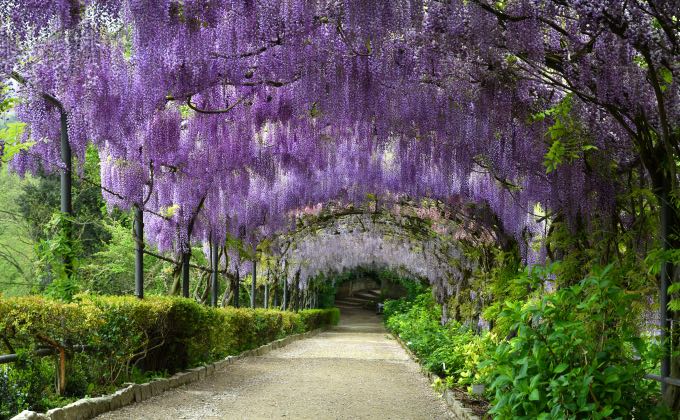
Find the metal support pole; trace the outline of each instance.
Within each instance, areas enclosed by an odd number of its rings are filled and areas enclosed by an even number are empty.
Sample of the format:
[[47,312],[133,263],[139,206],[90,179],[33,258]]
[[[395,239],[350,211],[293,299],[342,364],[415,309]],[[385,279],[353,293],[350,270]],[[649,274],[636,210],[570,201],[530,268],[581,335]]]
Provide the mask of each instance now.
[[[670,333],[671,325],[668,312],[668,307],[669,299],[668,294],[670,267],[668,261],[663,261],[660,272],[660,319],[661,341],[665,347],[665,351],[662,357],[661,362],[660,376],[665,378],[670,376],[672,346],[669,339],[671,337]],[[670,206],[667,193],[664,191],[661,198],[660,225],[662,248],[665,251],[669,249],[668,238],[668,226]],[[661,386],[662,395],[666,391],[667,387],[666,383],[662,381]]]
[[211,266],[212,270],[211,277],[211,304],[214,308],[217,306],[218,286],[219,254],[219,250],[217,242],[213,239],[211,246]]
[[143,282],[144,270],[143,264],[144,254],[144,238],[143,234],[144,230],[143,213],[141,206],[136,205],[134,209],[134,215],[135,251],[135,295],[140,299],[144,299],[144,286]]
[[189,295],[189,291],[190,269],[190,259],[191,255],[190,251],[182,254],[182,296],[188,299]]
[[[73,215],[72,202],[72,156],[68,132],[68,116],[62,103],[55,97],[47,93],[42,93],[43,98],[58,108],[60,115],[60,151],[63,167],[60,171],[60,194],[61,198],[60,205],[60,212],[70,217]],[[71,221],[66,219],[63,223],[63,233],[66,239],[67,245],[71,245],[72,230]],[[63,255],[62,257],[66,274],[70,277],[73,273],[73,261],[71,255]],[[10,77],[22,85],[27,85],[26,79],[16,72],[12,72]]]
[[252,262],[252,276],[251,289],[250,304],[251,308],[255,308],[256,300],[256,293],[257,265],[255,259]]
[[[72,204],[72,157],[71,148],[69,143],[67,114],[62,108],[60,112],[60,122],[61,158],[63,166],[60,172],[60,192],[61,198],[60,207],[60,211],[70,217],[73,213]],[[63,259],[66,272],[69,276],[73,274],[73,263],[71,255],[64,255]],[[70,246],[71,241],[71,220],[66,220],[63,227],[66,240]]]

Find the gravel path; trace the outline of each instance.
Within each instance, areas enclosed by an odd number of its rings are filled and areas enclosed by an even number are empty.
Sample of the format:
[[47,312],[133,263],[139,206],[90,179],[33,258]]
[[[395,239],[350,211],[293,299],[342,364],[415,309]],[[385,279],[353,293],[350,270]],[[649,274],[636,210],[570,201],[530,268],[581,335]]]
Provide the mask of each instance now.
[[98,417],[102,419],[261,419],[281,418],[302,419],[442,419],[451,418],[444,403],[431,389],[427,380],[420,373],[419,366],[411,360],[395,340],[387,334],[378,316],[366,311],[352,311],[345,310],[339,326],[308,339],[297,341],[263,356],[245,358],[237,361],[205,380],[168,391],[162,395]]

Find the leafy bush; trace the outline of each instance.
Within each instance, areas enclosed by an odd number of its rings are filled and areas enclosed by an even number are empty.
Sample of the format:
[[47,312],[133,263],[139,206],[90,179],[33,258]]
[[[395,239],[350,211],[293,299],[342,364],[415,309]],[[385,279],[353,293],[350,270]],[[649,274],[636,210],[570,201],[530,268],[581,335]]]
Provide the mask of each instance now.
[[414,298],[385,302],[385,318],[387,327],[401,338],[420,359],[423,365],[432,372],[443,377],[447,386],[466,385],[479,382],[490,384],[489,391],[493,408],[490,412],[495,418],[648,418],[665,418],[668,414],[657,405],[658,384],[644,379],[645,373],[654,371],[658,357],[655,346],[640,336],[638,324],[638,308],[640,296],[627,292],[614,284],[615,273],[609,267],[595,273],[578,284],[541,297],[510,300],[495,320],[501,331],[514,331],[516,335],[508,340],[499,340],[491,333],[476,334],[473,330],[454,321],[440,325],[440,309],[428,291]]
[[[123,297],[76,295],[74,303],[65,303],[37,297],[0,299],[0,353],[18,352],[23,355],[19,363],[4,366],[0,372],[0,418],[10,416],[25,408],[44,410],[67,400],[55,395],[53,387],[55,374],[54,357],[41,358],[31,356],[36,348],[62,346],[67,354],[67,382],[65,396],[78,397],[88,394],[107,392],[129,379],[149,377],[145,372],[173,372],[257,347],[282,337],[336,323],[339,316],[338,309],[306,310],[297,313],[272,310],[239,308],[209,308],[189,299],[169,297],[152,297],[142,300],[129,296]],[[77,351],[81,345],[86,345],[86,352]]]
[[73,303],[65,303],[38,297],[20,297],[16,298],[0,299],[0,333],[11,342],[17,342],[13,347],[17,349],[34,347],[40,345],[49,345],[50,340],[63,343],[70,342],[83,342],[91,331],[96,329],[101,320],[99,314],[94,313],[84,306]]
[[9,418],[28,406],[48,407],[51,403],[44,397],[53,391],[54,385],[54,361],[46,358],[42,359],[31,358],[31,352],[19,351],[19,360],[12,365],[0,365],[0,419]]
[[386,301],[385,306],[386,327],[399,336],[416,355],[428,370],[440,376],[447,378],[447,385],[470,385],[478,375],[477,364],[480,358],[490,347],[491,342],[487,335],[481,336],[476,334],[473,330],[454,321],[441,325],[440,320],[441,308],[435,303],[430,290],[416,296],[413,300],[405,299]]
[[299,312],[306,330],[311,330],[320,328],[326,325],[337,325],[340,318],[340,311],[336,308],[331,308],[329,309],[310,309]]
[[643,375],[653,367],[645,362],[649,353],[649,347],[639,336],[630,306],[637,297],[613,284],[611,266],[571,287],[565,288],[524,305],[520,302],[507,304],[500,316],[512,320],[517,337],[500,343],[492,357],[481,364],[491,368],[490,380],[494,407],[490,412],[497,418],[611,418],[661,418],[663,413],[656,412],[654,397],[658,392],[658,384],[645,380]]

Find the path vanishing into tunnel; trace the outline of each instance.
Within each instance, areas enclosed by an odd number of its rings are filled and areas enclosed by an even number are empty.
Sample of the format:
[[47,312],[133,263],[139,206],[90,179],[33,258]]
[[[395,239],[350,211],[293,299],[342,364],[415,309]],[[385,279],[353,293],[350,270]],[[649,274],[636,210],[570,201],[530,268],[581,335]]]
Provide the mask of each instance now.
[[201,381],[180,387],[153,398],[98,417],[102,419],[261,419],[280,418],[303,419],[440,419],[451,418],[444,403],[433,391],[417,365],[385,330],[380,317],[364,310],[344,310],[340,324],[330,330],[257,357],[248,357],[224,367],[213,376]]

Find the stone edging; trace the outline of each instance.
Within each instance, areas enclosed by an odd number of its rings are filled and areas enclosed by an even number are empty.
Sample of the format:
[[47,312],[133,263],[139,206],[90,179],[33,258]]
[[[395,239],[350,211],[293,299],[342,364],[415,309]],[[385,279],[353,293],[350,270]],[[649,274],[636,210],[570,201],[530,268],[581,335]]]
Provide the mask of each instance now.
[[313,336],[327,329],[326,327],[299,334],[291,335],[256,348],[209,364],[177,373],[168,378],[159,378],[143,384],[130,384],[112,394],[93,398],[84,398],[62,407],[49,410],[46,414],[25,410],[10,420],[81,420],[90,419],[107,412],[116,410],[128,405],[146,400],[159,395],[168,390],[187,384],[199,381],[215,374],[217,370],[229,365],[242,358],[264,355],[272,350],[283,347],[293,342]]
[[[471,410],[463,406],[455,397],[453,392],[446,387],[441,396],[450,410],[457,419],[468,420],[481,420]],[[419,364],[422,374],[427,377],[432,385],[438,377],[430,372],[421,365],[419,359],[398,336],[390,332],[389,334],[399,343],[413,361]]]

